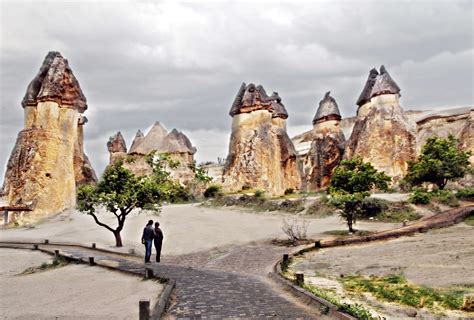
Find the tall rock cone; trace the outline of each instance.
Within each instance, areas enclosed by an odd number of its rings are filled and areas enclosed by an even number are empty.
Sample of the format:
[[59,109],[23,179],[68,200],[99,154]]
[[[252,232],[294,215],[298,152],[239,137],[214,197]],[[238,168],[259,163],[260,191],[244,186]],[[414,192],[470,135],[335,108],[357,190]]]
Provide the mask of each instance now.
[[312,142],[308,153],[302,158],[303,166],[303,189],[310,191],[314,191],[327,188],[329,185],[333,170],[339,164],[343,157],[345,138],[340,126],[341,117],[338,106],[334,98],[330,96],[330,92],[327,92],[324,97],[319,103],[319,106],[313,120],[313,128],[311,136]]
[[400,89],[383,65],[378,73],[376,69],[371,70],[365,86],[357,102],[358,106],[357,117],[351,136],[346,145],[345,158],[351,158],[359,155],[364,161],[369,162],[377,169],[383,171],[393,178],[393,182],[396,182],[406,174],[408,166],[407,161],[415,159],[416,135],[415,125],[409,121],[400,105]]
[[96,182],[96,176],[83,150],[83,126],[87,120],[80,115],[87,109],[87,103],[78,82],[68,64],[67,60],[63,58],[59,52],[49,52],[36,76],[29,85],[22,102],[24,110],[24,128],[19,134],[13,150],[8,162],[2,193],[10,205],[27,205],[33,210],[28,215],[22,212],[12,218],[20,224],[29,220],[36,220],[42,217],[57,213],[75,206],[76,192],[76,185]]
[[144,138],[144,135],[140,129],[139,129],[136,134],[129,151],[130,154],[132,154],[136,153],[136,151],[139,145],[140,145]]
[[232,131],[229,147],[229,151],[222,179],[225,188],[234,191],[242,190],[243,187],[248,187],[265,190],[268,194],[275,195],[283,194],[285,190],[291,188],[297,190],[301,185],[301,178],[296,159],[296,152],[292,142],[286,133],[286,120],[288,114],[277,93],[268,96],[263,87],[252,84],[247,85],[243,83],[231,108],[230,114],[233,118]]

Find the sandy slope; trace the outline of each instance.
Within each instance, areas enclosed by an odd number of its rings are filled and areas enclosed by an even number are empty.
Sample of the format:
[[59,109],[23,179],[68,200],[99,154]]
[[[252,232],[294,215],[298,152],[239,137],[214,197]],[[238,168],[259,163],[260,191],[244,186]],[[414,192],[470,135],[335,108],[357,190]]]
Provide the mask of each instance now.
[[[163,254],[174,255],[206,250],[217,247],[239,244],[274,238],[285,238],[281,228],[283,219],[288,216],[281,214],[251,213],[236,209],[220,208],[216,209],[204,207],[196,204],[165,206],[159,217],[150,213],[132,213],[127,220],[122,235],[125,247],[120,250],[125,252],[132,247],[140,252],[144,249],[140,242],[143,227],[150,218],[161,223],[165,236]],[[104,248],[114,249],[114,238],[111,232],[96,225],[91,217],[71,210],[31,229],[10,229],[0,230],[0,240],[48,239],[52,241],[76,242],[88,245],[93,242]],[[323,231],[339,229],[343,230],[347,228],[338,216],[321,219],[313,219],[303,218],[310,220],[307,236],[315,238],[327,237],[321,234]],[[392,228],[393,224],[359,222],[356,227],[365,230],[376,230]],[[106,213],[102,215],[108,222],[115,223],[110,213]]]
[[51,262],[51,256],[36,251],[5,249],[0,249],[0,319],[7,319],[138,319],[138,300],[145,298],[155,302],[157,296],[161,293],[163,286],[157,282],[143,281],[138,277],[131,276],[97,267],[92,267],[72,264],[62,267],[32,274],[17,275],[28,267],[37,266],[44,262]]

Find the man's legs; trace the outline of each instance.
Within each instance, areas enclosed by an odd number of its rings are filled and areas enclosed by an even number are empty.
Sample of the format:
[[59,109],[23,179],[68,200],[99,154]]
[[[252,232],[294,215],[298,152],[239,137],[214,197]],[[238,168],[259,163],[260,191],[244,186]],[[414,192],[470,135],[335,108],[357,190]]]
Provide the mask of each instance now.
[[145,262],[150,262],[151,253],[152,247],[152,240],[146,240],[145,243]]
[[161,250],[162,246],[162,242],[158,242],[160,243],[155,243],[156,253],[156,262],[160,262]]

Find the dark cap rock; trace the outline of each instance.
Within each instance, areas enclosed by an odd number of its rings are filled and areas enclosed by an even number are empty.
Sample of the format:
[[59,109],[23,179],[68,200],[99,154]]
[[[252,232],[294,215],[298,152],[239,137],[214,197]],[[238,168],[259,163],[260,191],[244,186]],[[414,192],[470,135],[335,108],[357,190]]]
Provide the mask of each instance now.
[[396,83],[391,77],[385,67],[382,65],[380,68],[380,73],[374,68],[369,72],[369,76],[363,89],[357,101],[357,105],[361,106],[367,102],[373,97],[385,94],[396,94],[400,93],[400,88]]
[[317,123],[323,122],[329,120],[341,120],[340,112],[337,104],[334,98],[330,96],[330,91],[327,91],[323,99],[319,102],[319,106],[317,111],[313,119],[313,125]]
[[22,106],[36,106],[39,102],[50,101],[56,102],[61,106],[76,109],[79,113],[83,113],[87,108],[87,102],[78,82],[69,66],[68,62],[59,52],[51,51],[47,55],[38,73],[28,86],[26,93],[22,101]]

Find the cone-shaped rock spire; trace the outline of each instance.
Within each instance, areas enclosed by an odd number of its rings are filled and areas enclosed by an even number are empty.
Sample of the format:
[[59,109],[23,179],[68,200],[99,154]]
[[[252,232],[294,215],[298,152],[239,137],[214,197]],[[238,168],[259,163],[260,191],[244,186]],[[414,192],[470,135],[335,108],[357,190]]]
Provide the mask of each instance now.
[[118,152],[127,152],[126,144],[124,139],[120,131],[119,130],[116,134],[110,137],[108,142],[107,143],[107,147],[109,152],[113,153]]
[[136,150],[143,140],[144,139],[144,135],[140,129],[139,129],[136,134],[133,141],[131,146],[130,149],[129,153],[132,154],[136,152]]
[[60,106],[73,108],[82,113],[87,109],[86,99],[80,87],[79,83],[72,72],[67,60],[58,52],[51,51],[47,55],[38,73],[28,86],[26,93],[22,101],[22,106],[36,106],[38,102],[45,101],[53,101],[59,104]]
[[337,104],[334,98],[330,96],[330,91],[327,91],[323,99],[319,102],[319,106],[317,111],[313,119],[313,125],[319,122],[322,122],[328,120],[341,120],[340,112]]

